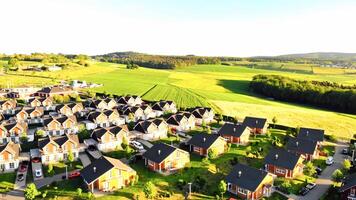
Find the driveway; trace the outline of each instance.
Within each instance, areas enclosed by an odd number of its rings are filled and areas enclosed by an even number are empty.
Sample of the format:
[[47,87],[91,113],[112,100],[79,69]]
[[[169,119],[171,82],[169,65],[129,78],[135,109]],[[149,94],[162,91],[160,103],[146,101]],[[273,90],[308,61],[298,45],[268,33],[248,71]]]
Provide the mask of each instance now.
[[[26,186],[26,179],[28,168],[30,166],[26,165],[26,170],[24,172],[20,172],[20,170],[17,170],[17,174],[14,186],[15,191],[17,189],[24,189]],[[23,174],[23,179],[22,181],[18,181],[18,176],[21,174]],[[23,165],[21,162],[19,168],[22,164]]]
[[83,153],[79,153],[79,158],[81,161],[83,165],[83,167],[84,167],[88,166],[91,162],[88,156],[84,151]]
[[0,200],[23,200],[24,198],[24,192],[21,190],[13,190],[5,194],[0,194]]
[[[59,181],[63,180],[62,176],[66,176],[66,175],[65,171],[64,173],[57,174],[51,177],[46,177],[39,180],[34,181],[35,184],[37,188],[39,188],[43,187],[47,185],[50,185],[52,182]],[[78,170],[74,170],[69,172],[68,171],[68,175],[73,172]]]
[[149,149],[150,148],[154,145],[148,141],[141,139],[137,139],[138,143],[139,142],[144,146]]
[[345,158],[341,153],[342,149],[347,147],[347,144],[341,143],[337,143],[336,145],[334,157],[334,164],[325,168],[319,177],[317,178],[315,183],[317,184],[315,188],[302,198],[300,199],[305,199],[316,200],[321,198],[327,191],[332,184],[333,183],[332,178],[332,173],[337,169],[343,168],[342,167],[342,165]]
[[[36,163],[32,162],[31,161],[32,165],[32,172],[34,181],[38,180],[43,179],[43,175],[42,164],[41,162]],[[35,175],[35,171],[37,170],[41,170],[41,177],[36,177]]]

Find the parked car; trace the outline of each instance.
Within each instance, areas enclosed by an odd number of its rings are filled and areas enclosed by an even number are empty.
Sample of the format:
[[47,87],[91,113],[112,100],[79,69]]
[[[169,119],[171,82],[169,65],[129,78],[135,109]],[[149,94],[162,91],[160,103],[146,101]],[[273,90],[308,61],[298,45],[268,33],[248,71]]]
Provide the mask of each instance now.
[[302,190],[299,191],[299,195],[305,196],[310,190],[308,188],[304,187],[300,189]]
[[41,160],[41,158],[39,157],[34,157],[33,159],[32,157],[32,162],[35,163],[39,163]]
[[23,181],[24,179],[24,174],[18,174],[17,179],[17,181]]
[[27,166],[22,164],[21,164],[19,168],[19,172],[25,172],[27,170]]
[[139,142],[135,141],[133,141],[130,143],[131,145],[132,146],[136,149],[142,151],[140,150],[144,150],[144,149],[143,145]]
[[342,154],[347,155],[349,155],[349,149],[348,148],[345,148],[342,150]]
[[321,175],[322,171],[323,170],[319,167],[316,167],[315,169],[317,173],[317,175]]
[[35,177],[39,178],[40,177],[42,176],[42,172],[41,169],[37,169],[36,171],[35,169]]
[[98,149],[93,145],[89,145],[87,149],[89,151],[95,151]]
[[315,183],[308,183],[305,187],[310,190],[314,189],[316,185]]
[[79,171],[75,171],[75,172],[70,173],[68,176],[69,179],[73,179],[80,176],[80,172]]
[[334,162],[334,160],[332,156],[330,156],[326,159],[325,163],[326,161],[326,165],[330,165],[329,166],[333,164]]

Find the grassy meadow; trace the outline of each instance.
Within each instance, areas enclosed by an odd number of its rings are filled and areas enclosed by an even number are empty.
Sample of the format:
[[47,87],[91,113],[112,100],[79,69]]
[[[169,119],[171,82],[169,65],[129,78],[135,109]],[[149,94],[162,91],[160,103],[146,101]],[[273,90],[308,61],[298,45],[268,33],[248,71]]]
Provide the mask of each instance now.
[[[219,112],[242,119],[247,115],[254,116],[266,117],[270,120],[276,115],[278,123],[293,126],[303,126],[326,129],[326,134],[333,134],[340,137],[349,137],[356,132],[356,115],[352,115],[328,111],[313,107],[276,101],[249,92],[249,82],[255,74],[277,74],[303,80],[331,81],[343,84],[356,84],[356,76],[355,71],[346,72],[342,69],[325,68],[303,64],[299,65],[289,63],[282,65],[272,63],[268,68],[266,63],[262,66],[253,68],[248,66],[200,65],[173,70],[162,70],[143,68],[132,70],[127,69],[124,65],[108,63],[93,62],[90,67],[76,67],[55,72],[17,72],[10,75],[2,75],[0,79],[0,86],[6,86],[9,82],[13,85],[33,83],[41,84],[52,83],[61,80],[79,79],[97,83],[101,83],[105,86],[93,90],[98,91],[119,94],[132,94],[141,95],[143,99],[152,100],[168,99],[176,102],[178,106],[183,108],[197,105],[210,106]],[[305,73],[307,69],[312,69],[313,73]],[[295,71],[289,69],[293,68],[299,68]]]

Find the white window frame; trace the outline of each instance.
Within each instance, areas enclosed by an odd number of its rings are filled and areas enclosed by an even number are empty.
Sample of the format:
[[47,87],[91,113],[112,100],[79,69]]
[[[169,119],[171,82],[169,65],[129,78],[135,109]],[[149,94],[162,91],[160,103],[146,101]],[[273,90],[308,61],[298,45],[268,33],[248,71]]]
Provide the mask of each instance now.
[[281,174],[285,174],[285,169],[276,168],[275,172]]
[[245,195],[247,195],[248,191],[245,189],[238,187],[237,190],[238,193]]

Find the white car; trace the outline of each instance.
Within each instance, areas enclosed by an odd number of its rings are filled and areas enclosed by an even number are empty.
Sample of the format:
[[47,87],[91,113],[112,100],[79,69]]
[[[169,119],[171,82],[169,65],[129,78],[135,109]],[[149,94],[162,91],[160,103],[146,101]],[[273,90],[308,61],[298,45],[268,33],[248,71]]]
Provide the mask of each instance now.
[[132,141],[131,144],[133,147],[140,151],[143,150],[144,150],[144,149],[143,145],[139,142],[136,141]]
[[326,165],[332,165],[334,162],[334,160],[332,156],[330,156],[326,159],[325,163],[326,161]]
[[35,170],[35,176],[38,178],[42,176],[42,171],[40,169],[36,169],[38,170]]

